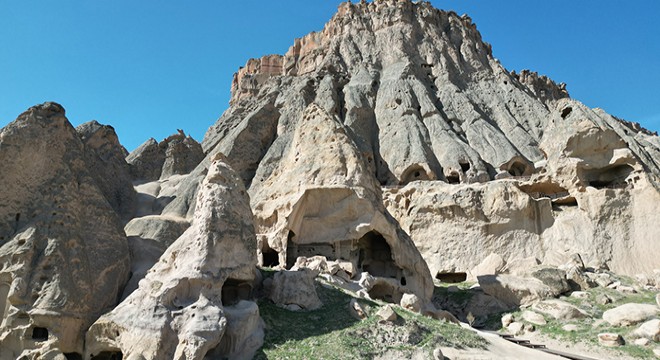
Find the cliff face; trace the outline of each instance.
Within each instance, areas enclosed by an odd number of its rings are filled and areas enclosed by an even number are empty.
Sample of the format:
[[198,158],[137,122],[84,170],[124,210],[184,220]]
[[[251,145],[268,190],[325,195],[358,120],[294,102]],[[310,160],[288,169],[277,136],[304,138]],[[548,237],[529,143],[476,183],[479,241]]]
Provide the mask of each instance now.
[[[343,3],[336,14],[323,29],[296,40],[287,53],[252,59],[235,74],[230,107],[207,132],[202,146],[208,153],[224,152],[248,185],[261,232],[281,254],[285,253],[282,233],[273,238],[272,217],[278,211],[271,211],[260,220],[263,208],[276,206],[273,198],[262,198],[263,181],[268,180],[268,187],[291,187],[292,180],[274,175],[287,159],[300,128],[310,121],[303,115],[310,104],[315,104],[336,121],[359,152],[369,174],[381,185],[388,215],[392,215],[414,241],[434,273],[469,271],[491,252],[499,253],[507,260],[532,256],[547,262],[558,262],[571,253],[581,253],[587,262],[596,266],[607,264],[616,270],[630,274],[659,267],[658,261],[645,256],[655,242],[645,229],[654,227],[652,204],[656,202],[660,169],[658,137],[635,124],[625,122],[569,98],[566,87],[532,71],[509,72],[494,57],[469,17],[439,10],[424,2],[394,1]],[[296,153],[328,153],[323,148],[310,145]],[[357,160],[340,158],[349,165]],[[314,136],[314,128],[304,136]]]
[[111,127],[89,122],[76,131],[66,120],[62,106],[50,103],[33,107],[0,132],[0,292],[0,357],[81,356],[88,358],[248,358],[262,345],[264,332],[253,294],[279,286],[254,275],[255,264],[282,270],[316,266],[337,283],[352,285],[358,296],[384,299],[435,317],[444,317],[431,304],[434,277],[474,276],[485,258],[496,259],[499,267],[513,273],[531,264],[560,265],[577,258],[588,266],[630,275],[660,268],[657,235],[660,231],[660,137],[640,127],[570,99],[564,85],[530,71],[510,72],[496,60],[469,17],[434,9],[428,2],[377,0],[343,4],[322,30],[296,40],[287,53],[249,60],[234,76],[230,106],[208,130],[201,145],[181,132],[158,143],[152,138],[127,157]]

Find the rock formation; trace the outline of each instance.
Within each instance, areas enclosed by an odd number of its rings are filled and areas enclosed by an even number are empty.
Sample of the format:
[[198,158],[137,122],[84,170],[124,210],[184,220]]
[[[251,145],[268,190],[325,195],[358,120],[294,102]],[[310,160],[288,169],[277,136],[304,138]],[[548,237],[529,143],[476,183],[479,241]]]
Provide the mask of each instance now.
[[[129,273],[129,249],[119,218],[108,200],[106,191],[119,183],[102,184],[92,171],[109,164],[108,171],[118,164],[112,154],[105,163],[98,157],[113,153],[116,148],[109,129],[98,128],[90,132],[84,144],[66,118],[64,109],[56,103],[47,103],[30,108],[0,132],[0,160],[3,164],[0,179],[0,359],[36,359],[47,353],[51,356],[83,354],[85,331],[100,315],[112,309],[117,303]],[[129,203],[119,202],[112,205],[124,205]]]
[[76,129],[86,148],[85,152],[90,174],[94,177],[105,197],[121,218],[126,221],[130,220],[135,214],[135,210],[137,198],[133,187],[128,165],[125,159],[127,155],[125,148],[121,144],[112,126],[99,124],[96,120],[79,125]]
[[[250,358],[263,342],[264,326],[252,297],[257,264],[279,272],[263,282],[262,297],[289,309],[305,311],[324,306],[315,289],[320,277],[364,298],[385,300],[437,319],[456,320],[452,315],[432,307],[449,303],[434,296],[433,278],[448,282],[478,279],[482,287],[468,290],[473,297],[457,308],[459,318],[478,321],[512,306],[531,305],[534,312],[503,325],[514,334],[531,330],[529,322],[581,317],[581,309],[549,297],[599,286],[624,294],[638,289],[616,282],[612,273],[641,276],[646,287],[657,290],[659,268],[660,138],[647,130],[571,99],[564,85],[531,71],[509,72],[496,60],[469,17],[438,10],[425,1],[376,0],[344,3],[323,29],[296,40],[286,54],[251,59],[233,77],[230,105],[199,143],[181,131],[160,142],[151,139],[127,156],[111,127],[92,122],[80,126],[76,134],[58,104],[48,103],[31,108],[0,132],[0,357],[113,359],[181,359]],[[368,315],[355,302],[350,307],[359,320]],[[654,306],[634,323],[658,316]],[[600,306],[614,301],[603,293]]]
[[159,143],[155,139],[151,138],[141,145],[126,157],[126,161],[130,164],[130,168],[131,174],[134,180],[147,181],[154,181],[160,179],[166,179],[173,175],[182,174],[186,174],[195,168],[204,157],[200,144],[191,137],[186,135],[181,129],[178,133],[170,136]]
[[[222,357],[252,353],[260,347],[259,333],[263,338],[263,331],[256,304],[249,301],[256,268],[256,242],[252,215],[247,194],[241,181],[219,156],[212,163],[198,196],[195,218],[191,227],[171,245],[140,283],[138,288],[111,312],[100,318],[88,331],[86,341],[86,356],[93,358],[120,354],[127,359],[202,359],[211,351]],[[226,310],[231,316],[225,315]]]

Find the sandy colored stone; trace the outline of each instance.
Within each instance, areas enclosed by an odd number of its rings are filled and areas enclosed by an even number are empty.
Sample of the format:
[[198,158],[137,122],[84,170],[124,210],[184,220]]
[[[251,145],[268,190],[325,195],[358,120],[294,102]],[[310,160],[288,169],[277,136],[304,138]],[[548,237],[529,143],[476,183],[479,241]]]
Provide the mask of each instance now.
[[480,286],[485,293],[498,299],[510,306],[529,305],[543,299],[553,297],[557,295],[551,288],[544,284],[540,280],[533,278],[526,278],[503,274],[501,275],[492,275],[480,276],[478,279]]
[[602,318],[610,324],[614,326],[627,326],[636,324],[657,316],[660,312],[657,306],[653,305],[645,304],[627,303],[606,311],[603,314]]
[[132,184],[129,166],[125,159],[127,154],[125,148],[121,145],[113,127],[108,125],[103,125],[94,120],[80,125],[76,129],[85,147],[85,155],[88,166],[88,170],[95,180],[106,199],[122,220],[127,221],[133,217],[136,209],[137,197]]
[[318,273],[306,268],[296,271],[282,271],[275,274],[271,291],[269,297],[274,303],[281,306],[296,305],[305,310],[314,310],[319,308],[323,305],[317,294],[314,279]]
[[522,312],[522,319],[532,324],[538,325],[542,326],[547,324],[547,322],[543,316],[543,315],[537,313],[532,311],[527,310]]
[[93,150],[91,138],[86,146],[65,116],[65,109],[57,103],[45,103],[30,108],[0,131],[0,234],[0,357],[10,359],[22,358],[35,359],[42,353],[60,357],[64,353],[82,353],[85,332],[95,319],[115,306],[129,275],[129,249],[119,216],[107,200],[102,186],[91,172],[99,164],[87,162],[102,153],[101,148]]
[[596,337],[598,337],[598,341],[600,345],[607,347],[617,347],[625,344],[624,338],[620,335],[615,333],[601,333]]
[[506,262],[502,258],[501,256],[495,253],[491,253],[490,255],[486,257],[483,261],[473,268],[470,272],[470,279],[476,280],[478,276],[489,275],[496,275],[502,273],[506,266]]
[[660,319],[654,319],[645,322],[632,332],[631,336],[635,338],[645,338],[656,342],[660,342]]
[[396,320],[398,316],[397,315],[394,311],[391,305],[386,305],[382,307],[381,307],[376,314],[379,318],[385,321],[394,321]]
[[507,326],[507,330],[510,334],[515,335],[520,335],[524,333],[525,331],[525,324],[521,322],[513,322]]
[[551,299],[549,300],[545,300],[532,305],[532,308],[537,311],[552,317],[558,320],[567,320],[585,318],[589,316],[586,313],[578,308],[564,301],[555,299]]
[[263,342],[263,327],[256,304],[250,302],[256,262],[256,244],[253,221],[247,194],[241,181],[222,156],[218,156],[210,168],[198,197],[194,220],[190,228],[170,246],[139,284],[138,288],[114,309],[97,320],[86,335],[86,356],[121,351],[124,358],[146,358],[202,359],[209,353],[224,357],[232,357],[236,354],[253,354]]

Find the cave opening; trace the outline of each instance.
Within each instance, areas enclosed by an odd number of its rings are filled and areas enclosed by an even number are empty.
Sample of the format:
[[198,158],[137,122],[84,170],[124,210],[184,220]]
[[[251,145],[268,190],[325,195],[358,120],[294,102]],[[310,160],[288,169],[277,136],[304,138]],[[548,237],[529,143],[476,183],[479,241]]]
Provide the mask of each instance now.
[[390,246],[382,235],[375,231],[370,231],[363,236],[358,242],[358,269],[367,272],[373,276],[389,278],[400,278],[401,270],[395,263],[392,256],[392,252]]
[[511,165],[508,171],[510,175],[514,176],[515,177],[519,177],[524,175],[526,170],[526,166],[523,163],[516,161],[511,164]]
[[451,173],[451,174],[446,176],[447,183],[452,184],[459,184],[460,182],[460,177],[459,175],[455,173]]
[[573,109],[571,108],[573,107],[566,107],[566,108],[562,110],[561,117],[564,119],[569,116]]
[[239,280],[231,279],[227,279],[223,285],[222,290],[222,300],[223,306],[229,306],[234,305],[243,300],[250,300],[252,297],[252,285],[248,282]]
[[470,170],[471,166],[469,162],[459,162],[459,164],[463,172],[464,173],[465,173]]
[[91,360],[122,360],[123,358],[123,353],[120,351],[103,351],[97,355],[93,355],[91,356]]
[[78,353],[64,353],[64,357],[68,360],[83,360],[83,358],[82,354]]
[[632,166],[626,164],[599,169],[584,171],[583,177],[586,181],[587,185],[597,189],[612,188],[619,188],[627,186],[626,179],[634,170]]
[[40,327],[34,327],[32,330],[32,334],[31,338],[36,341],[47,341],[49,336],[48,330],[46,328]]
[[430,180],[431,178],[427,172],[420,166],[414,166],[406,170],[403,174],[402,173],[400,184],[403,185],[407,184],[413,181]]
[[444,283],[459,283],[463,282],[467,280],[467,274],[464,272],[460,272],[444,273],[438,272],[435,277],[438,281],[439,280]]
[[272,267],[270,268],[276,267],[280,265],[278,252],[270,248],[269,248],[262,250],[262,254],[263,260],[262,266],[267,267]]

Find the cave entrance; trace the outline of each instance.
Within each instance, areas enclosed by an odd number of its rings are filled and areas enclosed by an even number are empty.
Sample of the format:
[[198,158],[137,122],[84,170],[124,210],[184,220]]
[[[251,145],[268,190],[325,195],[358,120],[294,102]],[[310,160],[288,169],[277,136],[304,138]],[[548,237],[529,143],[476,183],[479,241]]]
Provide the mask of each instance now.
[[250,300],[252,296],[252,286],[249,282],[232,279],[227,279],[223,285],[222,290],[222,300],[223,306],[229,306],[234,305],[243,300]]
[[276,267],[280,265],[278,252],[270,248],[269,248],[262,250],[262,260],[263,258],[262,266],[271,268]]
[[0,285],[0,328],[1,328],[4,321],[5,316],[8,312],[10,305],[8,298],[9,290],[10,288],[8,284],[4,283],[3,283],[1,284]]
[[626,179],[634,170],[632,166],[628,165],[619,165],[616,166],[600,169],[585,171],[584,170],[583,177],[586,181],[587,185],[598,189],[611,188],[619,188],[627,186]]
[[508,170],[509,174],[515,177],[519,177],[524,175],[526,171],[527,167],[522,163],[517,161],[512,163]]
[[49,333],[47,329],[42,327],[34,327],[32,330],[32,339],[36,341],[47,341],[49,336]]
[[465,272],[443,273],[438,272],[435,277],[437,279],[444,283],[459,283],[463,282],[467,280],[467,275]]
[[471,166],[469,162],[459,162],[459,164],[463,173],[465,173],[470,170]]
[[460,182],[460,176],[457,172],[453,171],[448,175],[446,177],[447,183],[452,184],[459,184]]
[[299,256],[309,258],[316,256],[324,256],[328,261],[340,260],[351,261],[352,256],[352,252],[355,246],[354,244],[354,240],[348,240],[336,241],[332,243],[313,243],[299,244],[295,242],[296,238],[294,233],[290,230],[287,245],[286,268],[291,269],[295,264]]
[[104,351],[95,356],[93,355],[91,356],[91,360],[122,360],[123,358],[123,353],[120,351]]
[[400,185],[405,185],[413,181],[420,181],[422,180],[427,181],[432,179],[427,172],[420,166],[413,166],[404,172],[401,177]]
[[363,236],[358,242],[358,249],[359,253],[358,264],[358,269],[367,272],[373,276],[389,278],[402,278],[401,274],[402,270],[394,263],[390,246],[382,235],[375,231],[370,231]]

